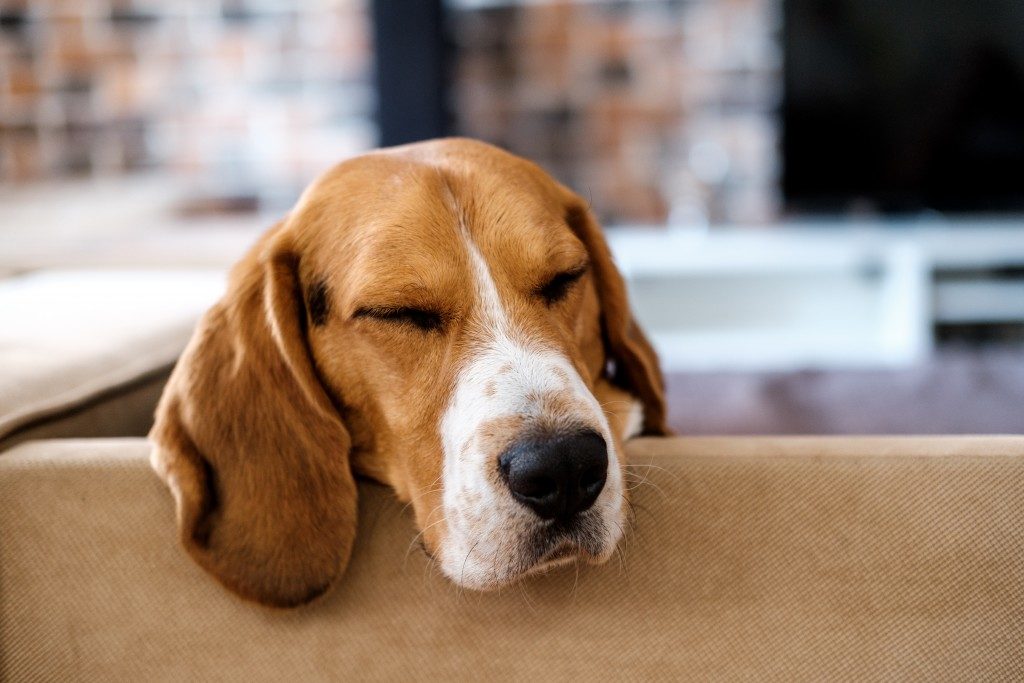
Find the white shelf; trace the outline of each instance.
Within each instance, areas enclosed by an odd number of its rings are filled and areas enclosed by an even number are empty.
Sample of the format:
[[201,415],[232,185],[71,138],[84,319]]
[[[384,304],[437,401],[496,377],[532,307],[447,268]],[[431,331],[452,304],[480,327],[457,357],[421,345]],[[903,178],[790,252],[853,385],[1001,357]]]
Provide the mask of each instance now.
[[887,249],[895,243],[909,243],[919,249],[931,269],[963,269],[1004,264],[1024,264],[1024,216],[997,218],[987,216],[946,218],[939,216],[927,215],[913,220],[889,220],[876,218],[795,220],[772,224],[745,226],[722,225],[711,228],[699,225],[675,226],[667,229],[648,226],[622,226],[608,230],[614,241],[621,235],[626,237],[623,256],[629,258],[632,250],[640,246],[644,238],[657,241],[669,238],[670,243],[697,245],[704,253],[725,254],[734,249],[764,250],[769,253],[790,252],[794,259],[806,250],[843,244],[861,249]]
[[663,367],[669,371],[784,371],[810,369],[851,369],[904,367],[918,361],[922,354],[908,345],[888,345],[874,337],[837,334],[810,329],[746,330],[739,334],[735,331],[670,333],[658,332],[650,334],[652,342],[658,350]]
[[935,285],[934,306],[935,321],[946,323],[1007,323],[1024,321],[1024,282],[1018,281],[1007,282],[993,281],[967,281],[963,282],[940,282]]
[[666,370],[782,370],[847,367],[888,367],[911,364],[926,356],[931,346],[929,272],[922,249],[911,240],[868,235],[862,231],[816,231],[792,230],[684,232],[685,231],[609,230],[609,243],[628,284],[635,313],[658,350]]

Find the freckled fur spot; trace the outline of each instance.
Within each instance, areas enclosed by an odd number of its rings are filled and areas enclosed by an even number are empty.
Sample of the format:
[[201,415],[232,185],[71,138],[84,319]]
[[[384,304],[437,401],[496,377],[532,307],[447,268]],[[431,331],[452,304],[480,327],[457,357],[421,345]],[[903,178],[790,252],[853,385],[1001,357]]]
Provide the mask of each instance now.
[[557,377],[565,384],[570,384],[570,378],[567,372],[565,372],[562,368],[558,367],[552,368],[552,373]]

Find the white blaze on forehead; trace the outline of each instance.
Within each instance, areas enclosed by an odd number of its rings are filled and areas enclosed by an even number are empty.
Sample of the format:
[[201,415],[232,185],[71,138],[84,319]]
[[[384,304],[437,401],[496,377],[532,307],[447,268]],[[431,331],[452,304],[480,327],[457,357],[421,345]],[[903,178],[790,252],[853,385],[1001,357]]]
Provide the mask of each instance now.
[[[449,537],[442,549],[441,567],[450,577],[463,584],[485,583],[496,571],[496,565],[504,565],[519,536],[540,520],[513,500],[509,492],[495,482],[499,453],[483,452],[477,441],[477,432],[487,421],[511,415],[529,419],[539,417],[545,408],[540,397],[558,392],[571,397],[577,408],[574,427],[591,427],[603,435],[608,448],[609,470],[606,484],[594,507],[611,521],[621,516],[621,475],[613,437],[601,406],[565,355],[524,337],[507,314],[488,264],[463,223],[459,224],[475,282],[475,313],[482,336],[474,342],[467,364],[457,376],[453,394],[439,424],[443,447],[443,501]],[[609,535],[619,535],[608,522]]]
[[498,290],[489,268],[477,245],[473,241],[463,223],[460,230],[468,253],[475,280],[482,315],[486,324],[492,327],[496,336],[507,336],[509,332],[507,315],[502,304]]
[[[508,415],[530,417],[541,407],[536,398],[546,393],[569,392],[584,403],[592,414],[579,416],[601,431],[607,433],[607,422],[599,404],[568,359],[562,354],[537,344],[515,340],[512,323],[507,314],[488,264],[461,221],[460,228],[473,273],[480,325],[485,331],[483,339],[478,339],[470,360],[458,377],[453,397],[442,422],[442,434],[446,455],[458,456],[479,425],[486,420]],[[604,433],[605,439],[611,443],[610,434]]]

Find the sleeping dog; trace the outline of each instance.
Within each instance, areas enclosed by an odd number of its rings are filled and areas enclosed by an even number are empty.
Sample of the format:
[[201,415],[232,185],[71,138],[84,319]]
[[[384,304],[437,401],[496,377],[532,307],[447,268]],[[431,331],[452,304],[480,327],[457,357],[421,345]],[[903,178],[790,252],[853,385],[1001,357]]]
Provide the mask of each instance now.
[[269,605],[290,606],[310,601],[333,585],[348,563],[356,529],[356,474],[383,482],[412,507],[425,549],[448,579],[468,588],[487,590],[569,561],[604,562],[611,556],[625,528],[624,440],[639,433],[665,433],[663,386],[655,354],[630,314],[623,285],[598,226],[583,200],[531,163],[476,140],[446,139],[378,151],[343,162],[312,183],[286,218],[266,233],[233,270],[225,296],[203,317],[164,391],[151,434],[153,466],[174,493],[181,540],[193,559],[238,595]]

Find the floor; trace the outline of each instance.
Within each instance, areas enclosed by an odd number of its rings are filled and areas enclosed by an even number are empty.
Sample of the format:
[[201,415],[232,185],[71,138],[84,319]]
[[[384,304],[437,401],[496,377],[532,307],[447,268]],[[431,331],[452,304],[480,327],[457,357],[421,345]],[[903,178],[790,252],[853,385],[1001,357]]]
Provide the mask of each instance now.
[[1024,433],[1024,346],[950,347],[937,352],[932,360],[917,368],[898,371],[838,371],[760,374],[674,374],[667,377],[670,426],[682,434],[919,434]]

